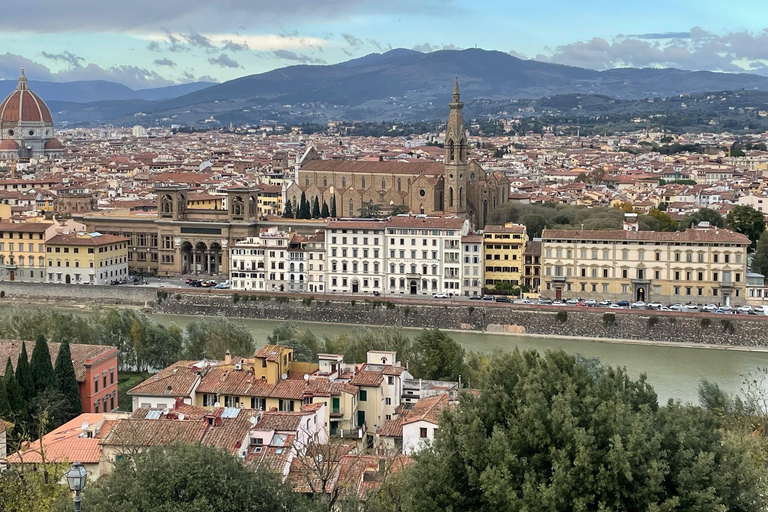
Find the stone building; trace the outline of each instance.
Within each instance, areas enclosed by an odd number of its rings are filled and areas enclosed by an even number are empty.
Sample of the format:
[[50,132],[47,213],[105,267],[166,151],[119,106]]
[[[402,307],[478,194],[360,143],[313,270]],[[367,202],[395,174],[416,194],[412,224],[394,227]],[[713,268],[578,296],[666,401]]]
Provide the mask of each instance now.
[[325,160],[314,150],[308,151],[302,159],[295,181],[287,188],[286,197],[295,207],[303,192],[310,201],[315,197],[330,204],[331,197],[335,197],[338,217],[356,217],[363,203],[372,203],[379,206],[384,213],[403,205],[411,214],[442,215],[453,215],[468,219],[475,228],[483,226],[493,210],[508,200],[509,180],[502,172],[488,173],[476,162],[469,159],[469,150],[457,81],[454,88],[445,138],[445,158],[443,163],[428,161],[412,161],[408,162]]
[[28,160],[32,158],[49,158],[63,154],[64,147],[54,136],[53,120],[49,108],[43,100],[30,90],[26,76],[22,68],[17,88],[0,104],[0,160]]

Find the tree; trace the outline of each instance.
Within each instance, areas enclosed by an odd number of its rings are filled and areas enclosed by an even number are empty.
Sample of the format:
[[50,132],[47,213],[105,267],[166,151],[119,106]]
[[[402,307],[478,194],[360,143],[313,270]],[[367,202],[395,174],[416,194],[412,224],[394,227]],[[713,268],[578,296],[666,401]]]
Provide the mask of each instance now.
[[636,213],[636,211],[631,203],[629,202],[624,201],[617,204],[614,207],[626,213]]
[[368,202],[363,202],[358,210],[360,218],[379,218],[381,215],[381,209],[380,205],[373,203],[373,200]]
[[444,332],[437,329],[425,329],[416,336],[413,343],[413,359],[409,367],[412,374],[417,378],[433,380],[446,380],[455,381],[464,371],[464,362],[465,350],[454,340]]
[[768,277],[768,231],[764,231],[760,236],[756,245],[756,249],[751,262],[750,270]]
[[5,387],[4,379],[0,379],[0,419],[4,419],[10,421],[12,417],[12,412],[11,407]]
[[330,208],[330,217],[333,218],[337,218],[337,213],[336,200],[335,195],[331,197]]
[[[113,473],[102,478],[85,488],[83,503],[84,512],[108,510],[114,512],[210,512],[297,512],[309,509],[305,497],[292,492],[290,486],[282,482],[281,475],[264,470],[248,468],[233,456],[221,450],[210,447],[177,443],[166,446],[153,447],[136,455],[132,460],[126,458],[116,463]],[[66,504],[62,499],[61,511],[68,510],[71,505],[71,497]]]
[[57,502],[66,503],[66,508],[55,509],[69,512],[72,507],[72,499],[67,486],[61,484],[61,479],[69,467],[65,464],[53,464],[47,463],[44,472],[36,465],[13,465],[8,469],[0,473],[0,510],[7,512],[52,512]]
[[24,399],[28,402],[34,398],[35,394],[35,384],[30,367],[29,359],[26,347],[26,343],[22,341],[22,346],[16,367],[16,379],[23,395]]
[[282,216],[284,218],[293,218],[294,216],[292,204],[290,199],[289,198],[286,202]]
[[543,231],[547,226],[546,220],[543,216],[536,214],[529,214],[531,215],[526,215],[520,219],[520,222],[526,226],[526,231],[529,238],[540,237]]
[[311,216],[314,219],[320,218],[320,209],[319,200],[317,196],[315,196],[312,203]]
[[755,248],[758,240],[765,230],[765,223],[763,214],[751,206],[747,205],[737,205],[726,215],[726,223],[729,228],[739,233],[746,235],[751,240],[751,249]]
[[330,213],[329,208],[327,203],[324,199],[323,202],[321,211],[320,216],[322,218],[326,218],[330,217]]
[[697,225],[701,222],[709,222],[712,227],[724,227],[724,220],[718,212],[708,208],[702,208],[697,212],[687,215],[679,222],[679,230],[684,231],[689,228]]
[[38,394],[48,389],[56,389],[56,378],[46,338],[41,333],[37,338],[32,354],[30,366],[35,385],[35,393]]
[[672,219],[670,215],[659,209],[654,208],[649,211],[648,216],[655,219],[659,221],[661,229],[661,231],[668,232],[677,231],[677,222]]
[[11,413],[11,420],[18,423],[23,423],[27,421],[28,415],[27,401],[24,399],[22,391],[13,372],[12,359],[8,357],[3,380],[5,389],[9,404]]
[[287,322],[274,328],[272,334],[267,337],[267,341],[273,344],[285,346],[294,349],[293,359],[297,361],[309,362],[313,363],[317,361],[318,354],[321,350],[321,343],[315,335],[310,330],[301,330],[293,323]]
[[188,358],[193,359],[209,358],[216,359],[222,359],[228,349],[231,354],[247,357],[252,355],[254,350],[254,340],[249,330],[245,325],[234,322],[223,316],[204,317],[186,326],[186,354]]
[[560,350],[540,354],[533,350],[494,355],[487,386],[478,396],[464,395],[455,411],[444,412],[432,449],[420,451],[408,475],[410,509],[414,512],[442,510],[482,511],[553,510],[625,510],[629,511],[720,510],[757,512],[765,507],[765,489],[759,440],[747,435],[729,435],[716,415],[700,408],[672,403],[659,408],[657,395],[643,377],[632,381],[623,369],[600,366],[591,368]]
[[407,214],[409,210],[407,206],[405,205],[395,205],[392,210],[391,213],[392,216]]
[[66,420],[74,418],[82,412],[79,388],[74,367],[72,360],[69,342],[65,339],[60,346],[56,361],[55,372],[57,383],[57,387],[63,398],[66,404],[64,412]]

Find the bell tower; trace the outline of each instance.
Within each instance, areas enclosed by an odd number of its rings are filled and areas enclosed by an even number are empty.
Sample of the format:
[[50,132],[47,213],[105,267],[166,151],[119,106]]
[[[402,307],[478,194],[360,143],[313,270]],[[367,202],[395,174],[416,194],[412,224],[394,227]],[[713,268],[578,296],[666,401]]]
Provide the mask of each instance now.
[[458,82],[458,78],[456,78],[453,91],[453,98],[449,104],[450,110],[445,137],[445,190],[444,211],[449,214],[464,215],[467,211],[467,204],[466,200],[468,177],[468,146],[465,127],[462,112],[463,104],[460,100],[460,94]]

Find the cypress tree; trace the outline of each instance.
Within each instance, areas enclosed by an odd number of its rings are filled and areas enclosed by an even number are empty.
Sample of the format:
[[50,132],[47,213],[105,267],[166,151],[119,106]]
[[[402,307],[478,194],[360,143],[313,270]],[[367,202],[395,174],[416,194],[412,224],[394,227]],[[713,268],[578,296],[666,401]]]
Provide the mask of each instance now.
[[314,220],[320,217],[320,210],[319,201],[317,196],[315,196],[312,205],[311,216]]
[[294,216],[291,200],[287,200],[286,203],[283,213],[282,217],[285,218],[293,218]]
[[69,342],[65,340],[62,342],[56,359],[55,372],[58,388],[67,404],[65,411],[65,415],[64,422],[79,415],[82,411],[79,389],[74,367],[72,361]]
[[4,379],[0,379],[0,419],[5,419],[9,421],[11,420],[11,412],[12,414],[10,403],[6,391],[5,386]]
[[42,334],[37,337],[35,346],[33,350],[30,367],[34,381],[35,391],[38,394],[48,389],[55,391],[57,387],[56,377],[52,363],[47,341]]
[[305,208],[307,203],[306,196],[304,192],[302,192],[299,205],[297,212],[296,218],[298,219],[302,219],[309,218],[304,216]]
[[324,199],[323,203],[320,216],[322,218],[328,218],[330,215],[329,208],[327,203]]
[[330,217],[335,218],[337,218],[337,211],[335,195],[331,197],[330,212]]
[[28,353],[26,349],[26,345],[23,341],[21,351],[17,363],[15,376],[22,393],[23,398],[29,403],[36,395],[34,378],[30,366]]
[[11,418],[16,422],[23,422],[27,420],[27,402],[23,399],[22,391],[14,375],[12,363],[10,357],[8,357],[3,381],[11,412]]

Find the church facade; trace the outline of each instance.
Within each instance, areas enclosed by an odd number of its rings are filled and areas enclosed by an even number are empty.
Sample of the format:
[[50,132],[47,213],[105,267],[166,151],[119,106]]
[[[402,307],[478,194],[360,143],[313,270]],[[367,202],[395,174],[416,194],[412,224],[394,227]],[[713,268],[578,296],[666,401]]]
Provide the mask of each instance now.
[[320,204],[324,201],[329,204],[335,196],[338,217],[357,217],[363,203],[373,203],[386,213],[400,205],[411,214],[450,215],[470,220],[473,227],[480,230],[487,222],[490,213],[509,199],[509,180],[502,172],[488,173],[476,162],[469,159],[469,151],[462,111],[458,81],[454,87],[445,139],[445,158],[443,163],[427,161],[411,161],[407,162],[323,160],[314,149],[305,155],[297,172],[295,181],[288,186],[285,197],[295,207],[303,193],[310,202],[317,196]]

